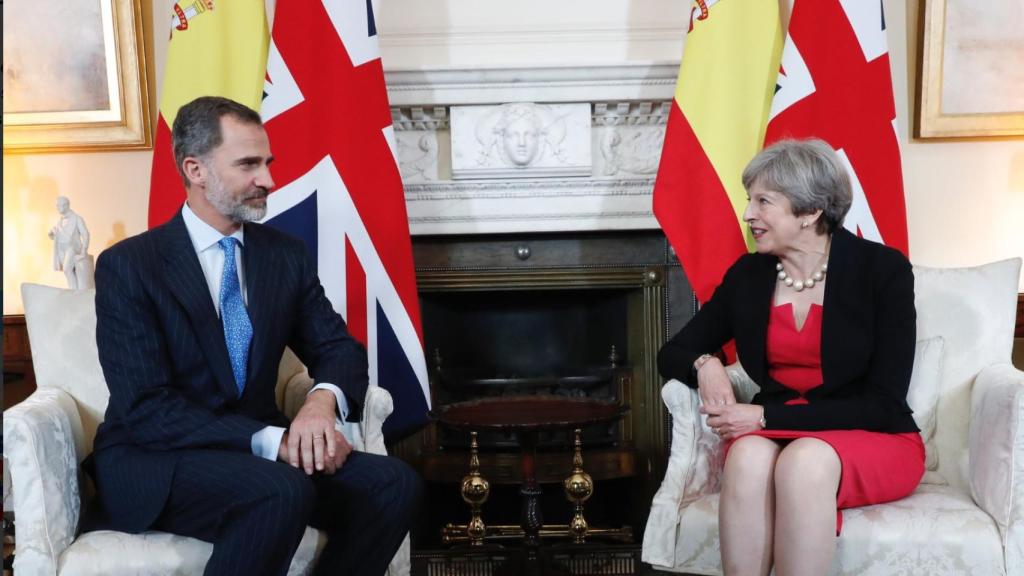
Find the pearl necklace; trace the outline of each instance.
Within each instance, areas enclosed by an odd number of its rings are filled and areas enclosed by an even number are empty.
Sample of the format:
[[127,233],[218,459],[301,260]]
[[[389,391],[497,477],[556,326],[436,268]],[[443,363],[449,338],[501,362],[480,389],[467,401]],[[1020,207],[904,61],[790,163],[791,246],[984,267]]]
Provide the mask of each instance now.
[[779,281],[799,292],[804,290],[813,288],[815,284],[823,281],[827,273],[827,253],[826,255],[826,262],[821,266],[820,270],[816,271],[811,277],[804,280],[795,280],[787,274],[781,262],[777,262],[776,269],[778,272],[777,277]]

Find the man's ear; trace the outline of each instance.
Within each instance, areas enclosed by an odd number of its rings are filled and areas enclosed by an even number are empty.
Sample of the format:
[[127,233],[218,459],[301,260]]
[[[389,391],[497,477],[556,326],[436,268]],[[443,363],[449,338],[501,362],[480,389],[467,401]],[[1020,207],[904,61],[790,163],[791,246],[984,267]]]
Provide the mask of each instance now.
[[185,176],[191,185],[205,185],[205,167],[201,161],[195,157],[186,157],[182,162],[182,166]]

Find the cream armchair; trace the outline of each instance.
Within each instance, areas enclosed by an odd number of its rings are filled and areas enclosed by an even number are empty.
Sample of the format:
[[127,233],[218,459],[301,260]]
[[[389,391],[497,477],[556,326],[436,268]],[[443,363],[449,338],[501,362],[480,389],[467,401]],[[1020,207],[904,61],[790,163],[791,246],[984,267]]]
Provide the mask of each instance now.
[[[54,575],[200,575],[213,549],[211,544],[190,538],[154,531],[136,535],[110,531],[78,533],[81,506],[87,492],[79,465],[92,448],[93,438],[107,404],[108,393],[99,364],[95,338],[94,290],[73,291],[27,284],[22,290],[38,388],[28,399],[3,413],[5,473],[9,472],[17,532],[14,569],[19,576]],[[345,431],[357,450],[386,454],[381,426],[394,407],[389,392],[373,386],[367,392],[363,420]],[[278,402],[285,414],[295,415],[312,383],[304,366],[288,351],[279,368]],[[326,539],[323,534],[308,526],[289,570],[289,575],[309,574]],[[409,541],[408,536],[390,566],[389,573],[393,576],[409,574]]]
[[[1024,574],[1024,373],[1010,365],[1020,258],[973,268],[957,269],[915,268],[918,343],[909,399],[926,443],[927,469],[924,479],[912,495],[900,501],[844,511],[843,527],[830,575],[998,576]],[[654,499],[644,537],[642,559],[658,569],[704,575],[722,574],[718,536],[718,500],[723,456],[721,443],[700,417],[697,392],[674,380],[664,386],[661,396],[673,419],[671,452],[665,478]],[[730,366],[729,372],[740,401],[748,400],[757,389],[738,366]]]

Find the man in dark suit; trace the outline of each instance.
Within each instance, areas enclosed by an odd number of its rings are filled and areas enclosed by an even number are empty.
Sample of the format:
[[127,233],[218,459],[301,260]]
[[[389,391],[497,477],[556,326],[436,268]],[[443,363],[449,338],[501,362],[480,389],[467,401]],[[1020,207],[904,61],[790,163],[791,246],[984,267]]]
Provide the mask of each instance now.
[[[102,368],[110,391],[110,403],[96,437],[93,470],[107,527],[132,533],[155,529],[198,538],[215,544],[205,575],[285,574],[307,523],[327,532],[329,541],[317,564],[317,574],[383,574],[409,527],[421,485],[414,471],[397,459],[354,451],[336,425],[343,420],[358,421],[368,383],[366,350],[348,335],[345,324],[326,298],[304,243],[256,222],[266,214],[266,199],[273,185],[268,165],[274,160],[258,113],[225,98],[202,97],[182,107],[173,124],[174,157],[187,191],[187,202],[169,223],[121,242],[100,254],[96,272],[97,341]],[[277,371],[285,345],[292,348],[317,382],[290,424],[274,403]]]

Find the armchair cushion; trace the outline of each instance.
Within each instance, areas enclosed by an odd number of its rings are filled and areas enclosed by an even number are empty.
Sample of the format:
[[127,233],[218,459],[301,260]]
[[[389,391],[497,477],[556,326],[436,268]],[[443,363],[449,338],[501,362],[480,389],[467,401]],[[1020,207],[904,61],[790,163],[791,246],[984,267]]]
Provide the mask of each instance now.
[[914,413],[913,417],[917,425],[926,448],[926,471],[935,471],[938,466],[938,455],[934,439],[937,422],[936,418],[939,396],[939,388],[941,377],[944,340],[940,335],[930,338],[917,341],[915,348],[915,355],[911,380],[909,385],[907,401]]
[[[1003,569],[1003,552],[995,523],[966,496],[948,485],[920,485],[912,495],[899,501],[851,509],[844,512],[843,532],[838,541],[830,576],[889,575],[948,576],[995,576],[1014,573]],[[709,494],[687,506],[679,517],[679,530],[675,532],[675,554],[670,564],[658,566],[692,574],[721,574],[718,523],[719,494]]]
[[933,441],[938,457],[936,471],[948,482],[965,493],[969,493],[968,429],[971,418],[971,390],[975,378],[986,366],[1010,362],[1021,259],[1015,258],[973,267],[944,269],[915,266],[915,302],[917,309],[917,338],[922,340],[937,336],[944,338],[943,360],[936,417],[938,423]]
[[21,288],[28,334],[32,345],[32,356],[38,389],[57,388],[68,392],[78,405],[81,421],[75,435],[79,463],[91,452],[96,429],[103,419],[110,394],[99,362],[96,340],[95,289],[69,290],[34,284],[23,284]]
[[[108,576],[190,576],[202,574],[213,548],[211,544],[187,537],[156,531],[134,535],[111,531],[97,531],[82,535],[60,560],[60,576],[91,576],[97,574]],[[314,529],[307,527],[288,572],[288,576],[296,576],[310,573],[318,553],[326,543],[326,536]]]

